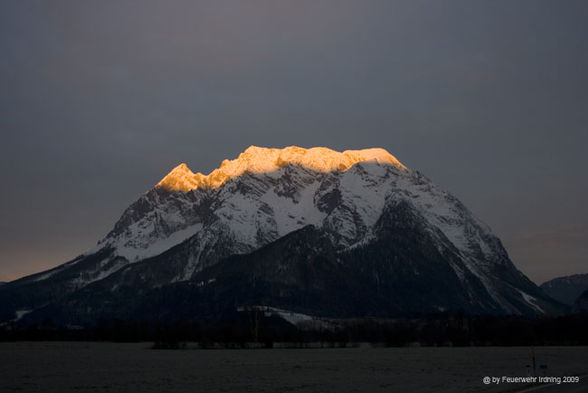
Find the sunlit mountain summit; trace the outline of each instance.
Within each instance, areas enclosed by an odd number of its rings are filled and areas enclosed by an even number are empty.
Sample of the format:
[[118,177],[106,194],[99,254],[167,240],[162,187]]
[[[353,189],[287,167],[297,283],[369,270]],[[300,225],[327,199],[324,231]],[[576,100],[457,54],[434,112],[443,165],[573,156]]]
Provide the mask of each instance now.
[[460,202],[417,171],[407,168],[384,149],[376,148],[338,152],[321,146],[307,149],[294,146],[279,149],[251,146],[233,160],[226,160],[208,175],[193,172],[182,163],[126,209],[112,230],[92,250],[56,268],[3,285],[0,291],[0,319],[7,321],[19,318],[31,321],[49,317],[64,323],[91,323],[101,318],[160,318],[162,313],[172,318],[182,315],[196,320],[236,312],[244,306],[264,306],[305,315],[325,316],[333,318],[435,313],[460,310],[473,314],[545,314],[559,311],[559,306],[514,267],[498,238]]
[[172,191],[182,191],[187,192],[201,187],[208,188],[218,188],[229,180],[247,173],[268,173],[278,171],[285,166],[294,165],[314,171],[323,173],[336,171],[343,172],[360,162],[371,162],[406,169],[396,158],[383,149],[377,148],[339,152],[323,147],[316,147],[308,149],[292,146],[280,149],[251,146],[233,160],[224,160],[219,167],[206,176],[200,173],[194,174],[185,163],[179,164],[155,186]]

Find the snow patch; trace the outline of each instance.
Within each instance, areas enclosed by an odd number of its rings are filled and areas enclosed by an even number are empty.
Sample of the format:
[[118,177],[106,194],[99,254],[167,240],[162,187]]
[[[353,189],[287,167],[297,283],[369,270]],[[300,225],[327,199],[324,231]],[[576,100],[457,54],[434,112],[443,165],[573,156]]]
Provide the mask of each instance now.
[[15,313],[15,319],[13,319],[14,322],[18,321],[24,317],[26,315],[32,312],[34,310],[30,309],[26,309],[28,310],[17,310]]
[[247,307],[239,307],[238,312],[251,311],[259,311],[264,313],[264,316],[268,317],[274,315],[278,316],[302,330],[311,330],[319,328],[322,328],[330,330],[334,330],[337,328],[337,324],[330,320],[309,315],[278,308],[266,306],[251,306]]
[[104,266],[111,263],[112,259],[106,259],[98,263],[96,271],[86,271],[82,273],[79,273],[78,277],[77,277],[70,282],[75,288],[80,288],[89,284],[93,282],[101,280],[105,278],[119,270],[128,264],[127,260],[121,259],[117,260],[113,265],[105,269],[104,270]]
[[[196,224],[186,228],[175,232],[165,238],[155,238],[151,243],[145,244],[141,243],[137,244],[132,242],[132,238],[140,238],[143,232],[136,229],[136,225],[131,229],[132,234],[121,239],[111,245],[115,248],[115,255],[123,257],[132,263],[142,259],[158,255],[166,251],[172,247],[182,242],[198,233],[203,228],[202,224]],[[128,240],[129,236],[131,240]]]
[[522,296],[524,300],[534,308],[541,313],[545,314],[545,312],[537,303],[537,299],[534,297],[522,291],[517,289],[517,290]]
[[320,211],[315,205],[313,199],[320,185],[318,181],[307,186],[301,190],[297,203],[291,198],[277,195],[273,189],[262,196],[261,200],[272,207],[278,237],[284,236],[307,225],[313,225],[318,228],[327,214]]

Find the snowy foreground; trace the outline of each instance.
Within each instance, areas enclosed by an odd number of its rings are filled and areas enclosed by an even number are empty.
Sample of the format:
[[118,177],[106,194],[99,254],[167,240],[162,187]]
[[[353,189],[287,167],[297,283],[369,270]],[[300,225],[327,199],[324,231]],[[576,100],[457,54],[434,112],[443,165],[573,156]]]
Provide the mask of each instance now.
[[[0,370],[0,391],[45,392],[252,392],[383,392],[405,391],[411,392],[499,392],[524,390],[530,386],[523,383],[515,384],[483,385],[482,379],[486,376],[527,376],[527,365],[531,365],[531,348],[522,347],[508,348],[373,348],[366,346],[344,349],[197,350],[151,350],[149,344],[27,342],[23,343],[0,343],[0,357],[3,361]],[[537,370],[541,376],[540,365],[547,365],[546,376],[580,375],[588,373],[588,347],[540,347],[535,349]],[[575,391],[588,388],[588,382],[584,379],[574,386]]]

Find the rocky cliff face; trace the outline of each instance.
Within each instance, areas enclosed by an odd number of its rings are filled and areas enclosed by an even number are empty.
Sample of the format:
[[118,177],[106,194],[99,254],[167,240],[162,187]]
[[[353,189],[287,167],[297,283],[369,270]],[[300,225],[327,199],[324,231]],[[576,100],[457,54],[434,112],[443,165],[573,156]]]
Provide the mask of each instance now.
[[64,320],[90,320],[106,315],[149,314],[148,299],[164,292],[197,296],[195,303],[184,302],[194,315],[210,312],[212,298],[229,308],[245,304],[267,305],[335,316],[390,315],[401,313],[426,313],[462,309],[472,313],[527,314],[558,312],[558,306],[514,267],[498,238],[454,197],[439,188],[419,172],[408,169],[383,149],[337,152],[324,148],[303,149],[296,147],[273,149],[250,147],[235,160],[227,161],[208,175],[195,174],[183,164],[175,168],[151,190],[143,195],[125,211],[110,233],[93,250],[59,267],[2,286],[0,316],[3,320],[40,315],[62,315]]

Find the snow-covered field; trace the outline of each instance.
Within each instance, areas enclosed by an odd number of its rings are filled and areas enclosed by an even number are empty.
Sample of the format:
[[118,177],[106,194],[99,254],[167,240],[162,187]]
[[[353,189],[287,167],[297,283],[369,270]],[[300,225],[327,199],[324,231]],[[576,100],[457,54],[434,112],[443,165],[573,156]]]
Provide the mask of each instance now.
[[[168,350],[150,350],[150,343],[128,344],[102,343],[0,343],[0,391],[44,392],[322,392],[498,392],[522,390],[528,385],[520,384],[483,385],[483,376],[527,376],[527,365],[531,365],[531,348],[372,348],[368,346],[342,349]],[[535,349],[537,371],[548,376],[581,375],[588,372],[588,347],[540,347]],[[547,365],[546,371],[540,371],[540,365]],[[586,380],[582,380],[583,388],[588,388]]]

